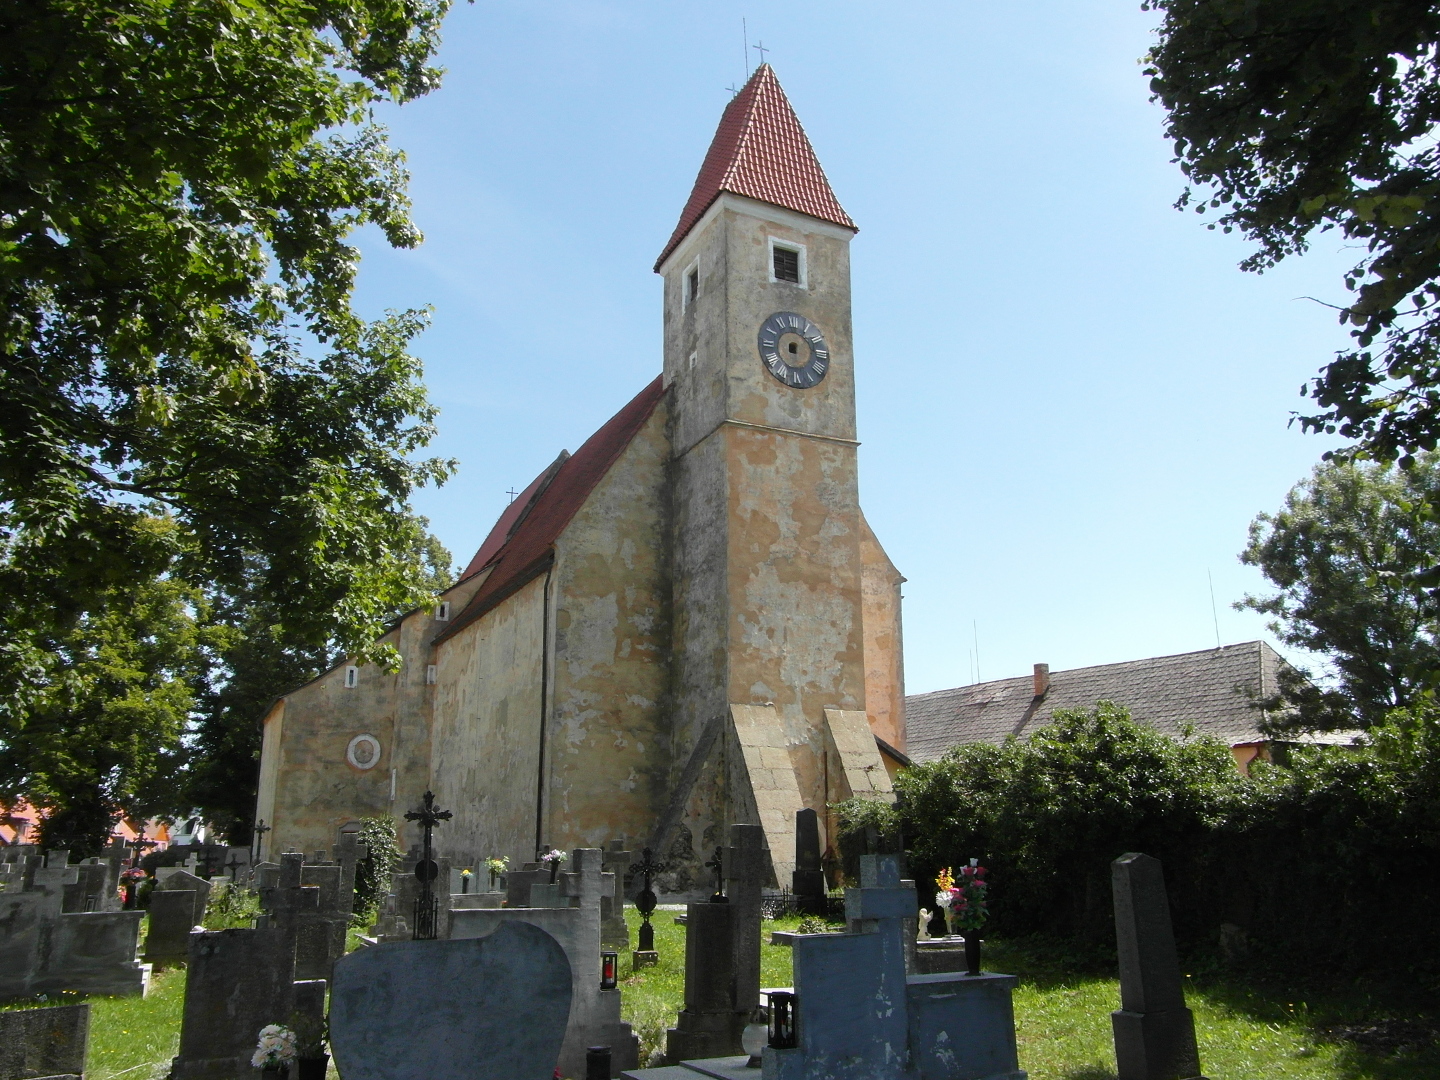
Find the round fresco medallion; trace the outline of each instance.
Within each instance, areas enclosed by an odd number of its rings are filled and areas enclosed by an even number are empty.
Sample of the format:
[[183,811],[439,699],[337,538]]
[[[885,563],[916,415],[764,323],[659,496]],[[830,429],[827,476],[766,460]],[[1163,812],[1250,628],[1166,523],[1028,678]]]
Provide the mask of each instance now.
[[379,761],[381,754],[380,742],[373,736],[367,734],[356,735],[349,743],[346,752],[346,758],[350,765],[361,770],[367,770],[374,767]]

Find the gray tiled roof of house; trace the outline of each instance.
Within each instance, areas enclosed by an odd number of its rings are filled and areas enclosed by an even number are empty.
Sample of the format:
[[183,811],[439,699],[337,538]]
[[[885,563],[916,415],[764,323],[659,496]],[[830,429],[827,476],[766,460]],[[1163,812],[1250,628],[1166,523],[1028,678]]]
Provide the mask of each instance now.
[[1234,745],[1263,740],[1258,727],[1265,714],[1254,703],[1276,693],[1278,669],[1287,662],[1263,641],[1253,641],[1216,649],[1050,673],[1049,691],[1037,700],[1032,675],[999,680],[906,697],[907,752],[916,762],[934,761],[955,745],[976,742],[999,744],[1011,733],[1023,739],[1048,722],[1056,709],[1092,708],[1103,699],[1127,706],[1135,719],[1176,737],[1184,724]]

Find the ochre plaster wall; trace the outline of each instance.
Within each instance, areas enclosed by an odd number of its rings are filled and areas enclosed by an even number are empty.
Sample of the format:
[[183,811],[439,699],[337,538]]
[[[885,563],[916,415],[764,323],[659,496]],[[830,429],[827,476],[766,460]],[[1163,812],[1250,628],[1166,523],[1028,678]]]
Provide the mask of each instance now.
[[542,639],[545,623],[545,592],[550,575],[541,574],[480,618],[438,645],[430,780],[438,803],[455,815],[435,833],[440,851],[461,866],[492,856],[508,856],[515,867],[534,857],[536,834],[535,808],[540,762]]
[[860,519],[865,673],[865,702],[871,728],[884,741],[903,752],[906,746],[901,605],[901,589],[905,580],[887,556],[862,514]]
[[563,848],[600,847],[617,836],[642,845],[668,793],[670,752],[665,704],[669,679],[670,626],[668,444],[666,407],[663,401],[594,490],[558,539],[554,572],[553,703],[548,734],[545,845]]
[[[268,716],[261,760],[262,785],[256,813],[272,825],[262,849],[267,856],[286,850],[332,849],[340,826],[363,817],[388,815],[398,818],[418,803],[430,780],[430,735],[431,686],[426,684],[426,669],[431,660],[430,640],[449,624],[435,618],[435,608],[428,607],[408,613],[381,641],[397,647],[402,662],[398,672],[389,673],[373,665],[360,665],[356,687],[344,686],[347,661],[287,695]],[[382,747],[378,761],[369,769],[356,769],[345,757],[350,741],[358,734],[371,734]],[[457,613],[484,578],[477,575],[442,594]],[[274,735],[269,725],[281,723]]]

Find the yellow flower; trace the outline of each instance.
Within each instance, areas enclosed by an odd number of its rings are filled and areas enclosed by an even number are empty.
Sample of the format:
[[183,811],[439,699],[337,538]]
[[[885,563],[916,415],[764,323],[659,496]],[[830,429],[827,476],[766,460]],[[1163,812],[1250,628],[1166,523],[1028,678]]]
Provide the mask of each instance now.
[[952,871],[950,867],[946,867],[940,871],[937,877],[937,886],[942,891],[950,891],[954,886],[954,881]]

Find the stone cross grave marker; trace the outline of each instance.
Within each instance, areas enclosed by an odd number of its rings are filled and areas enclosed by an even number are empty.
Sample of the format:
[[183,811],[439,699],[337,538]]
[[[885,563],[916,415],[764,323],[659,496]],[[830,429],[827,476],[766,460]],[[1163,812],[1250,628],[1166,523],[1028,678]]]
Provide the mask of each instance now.
[[1191,1080],[1201,1075],[1193,1016],[1186,1004],[1161,862],[1141,853],[1128,853],[1111,864],[1121,988],[1121,1009],[1111,1013],[1119,1080]]
[[330,979],[334,961],[344,954],[352,898],[345,895],[342,887],[343,867],[334,864],[308,865],[301,868],[301,885],[319,888],[315,922],[307,930],[311,940],[297,946],[297,979]]
[[0,1011],[0,1076],[8,1080],[32,1077],[58,1078],[83,1076],[88,1045],[91,1007],[88,1002],[79,1004]]
[[340,892],[347,914],[353,914],[354,893],[358,864],[369,856],[369,846],[361,841],[356,833],[342,832],[339,836],[335,851],[336,860],[341,868]]
[[294,968],[297,974],[307,979],[327,977],[329,960],[328,929],[323,922],[319,907],[321,888],[303,885],[304,857],[302,853],[282,853],[277,885],[258,889],[265,927],[279,929],[287,935],[294,957]]
[[465,1077],[469,1080],[552,1080],[571,1007],[572,977],[565,951],[546,931],[526,923],[511,920],[486,937],[454,940],[419,940],[352,952],[337,963],[330,1015],[330,1036],[337,1067],[348,1080],[434,1080],[438,1077]]
[[615,885],[612,895],[601,897],[601,942],[603,946],[620,950],[629,949],[629,933],[624,914],[625,879],[634,855],[624,849],[624,839],[614,839],[604,850],[604,871],[614,875]]

